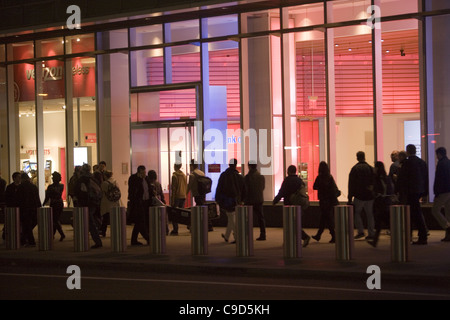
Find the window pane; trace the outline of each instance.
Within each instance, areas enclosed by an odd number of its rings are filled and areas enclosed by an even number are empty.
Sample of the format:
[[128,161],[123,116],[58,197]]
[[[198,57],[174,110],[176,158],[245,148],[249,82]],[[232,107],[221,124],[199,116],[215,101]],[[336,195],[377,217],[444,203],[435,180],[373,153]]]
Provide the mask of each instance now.
[[203,20],[206,21],[207,29],[207,35],[203,37],[217,37],[238,34],[238,19],[237,15],[230,15],[226,16],[207,18]]
[[38,49],[36,53],[38,57],[47,57],[59,55],[63,55],[64,53],[64,41],[62,37],[59,38],[42,40],[41,40],[37,42]]
[[6,59],[5,45],[0,45],[0,62],[4,62]]
[[346,199],[348,187],[348,176],[352,166],[356,163],[356,152],[361,151],[365,152],[366,162],[373,165],[375,157],[374,150],[373,95],[372,62],[372,49],[370,28],[365,26],[334,28],[334,55],[336,124],[336,154],[337,174],[335,178],[342,193],[342,199]]
[[166,120],[189,119],[196,118],[196,93],[195,89],[184,89],[180,90],[173,90],[150,92],[131,94],[131,118],[133,122],[155,121]]
[[188,40],[193,39],[200,39],[199,26],[199,20],[190,20],[178,22],[169,23],[165,25],[166,27],[165,42],[172,42]]
[[321,24],[325,23],[324,22],[323,3],[316,3],[318,4],[313,4],[294,6],[286,8],[288,12],[289,19],[293,19],[293,25],[287,25],[286,22],[284,28],[300,27]]
[[116,30],[101,32],[97,33],[97,48],[103,50],[113,49],[120,48],[128,47],[128,36],[127,29],[122,29],[120,30]]
[[179,46],[166,48],[166,83],[179,83],[200,81],[201,77],[200,66],[200,45],[185,45],[183,46]]
[[419,1],[401,0],[381,0],[380,7],[380,12],[381,16],[387,16],[418,12],[418,5]]
[[367,8],[370,8],[371,4],[371,0],[338,0],[334,1],[327,1],[327,9],[328,7],[327,20],[329,22],[336,22],[349,21],[363,19],[367,19],[371,16],[367,12]]
[[131,84],[133,87],[137,86],[158,85],[164,83],[164,68],[163,49],[155,49],[151,50],[131,51],[130,65],[131,75]]
[[[382,68],[383,112],[383,160],[387,173],[392,162],[390,156],[393,150],[405,150],[405,146],[411,142],[404,133],[407,126],[414,121],[420,122],[420,91],[419,68],[419,48],[418,25],[417,20],[403,20],[394,22],[385,22],[381,23],[383,44],[382,45]],[[420,157],[421,137],[420,124],[416,129],[411,131],[411,136],[417,136],[418,138],[414,143]]]
[[96,50],[95,49],[95,43],[94,38],[95,40],[94,34],[84,34],[82,35],[78,35],[74,36],[66,37],[65,43],[66,47],[66,53],[69,54],[87,52]]
[[150,45],[154,45],[163,43],[162,25],[152,25],[148,26],[140,27],[130,29],[130,42],[132,47],[137,46]]
[[12,56],[10,56],[10,51],[8,51],[8,59],[9,61],[18,60],[30,59],[34,57],[34,45],[32,41],[27,42],[19,43],[14,43],[9,45],[7,45],[12,47]]

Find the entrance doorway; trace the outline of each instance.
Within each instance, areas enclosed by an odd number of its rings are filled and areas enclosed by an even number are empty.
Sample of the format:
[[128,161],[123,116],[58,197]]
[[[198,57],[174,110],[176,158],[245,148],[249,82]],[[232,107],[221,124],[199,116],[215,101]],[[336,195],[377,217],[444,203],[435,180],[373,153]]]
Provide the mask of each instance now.
[[[133,125],[131,133],[131,145],[132,149],[131,160],[132,173],[136,172],[138,166],[144,165],[148,171],[153,170],[157,173],[158,181],[161,183],[166,203],[170,205],[170,199],[171,179],[174,169],[174,163],[182,163],[181,169],[187,176],[189,173],[189,166],[191,159],[196,159],[198,150],[196,135],[197,131],[194,121],[161,121],[156,122],[138,125]],[[189,208],[192,204],[190,197],[187,197],[185,206]]]

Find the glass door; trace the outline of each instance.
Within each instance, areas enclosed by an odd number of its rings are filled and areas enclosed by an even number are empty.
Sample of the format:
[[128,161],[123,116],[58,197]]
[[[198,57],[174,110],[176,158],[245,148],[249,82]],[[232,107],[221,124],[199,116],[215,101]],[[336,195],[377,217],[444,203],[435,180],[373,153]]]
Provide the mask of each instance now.
[[[158,122],[142,125],[137,128],[133,128],[131,132],[131,140],[132,154],[131,160],[132,166],[132,173],[136,172],[138,166],[144,165],[148,171],[153,170],[156,172],[158,180],[161,183],[167,205],[170,203],[170,197],[171,179],[174,169],[174,163],[181,163],[181,169],[187,176],[191,159],[196,159],[198,147],[196,144],[195,131],[195,126],[193,121],[182,121],[180,122]],[[192,202],[189,196],[186,202],[186,207],[190,207]]]

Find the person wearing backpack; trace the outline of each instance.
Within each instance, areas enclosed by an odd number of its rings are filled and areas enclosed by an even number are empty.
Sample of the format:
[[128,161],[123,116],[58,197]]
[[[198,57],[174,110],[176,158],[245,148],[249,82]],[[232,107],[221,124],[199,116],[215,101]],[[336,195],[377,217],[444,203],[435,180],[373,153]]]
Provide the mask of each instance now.
[[99,229],[98,221],[95,217],[98,209],[100,205],[102,194],[100,186],[96,183],[91,172],[91,166],[85,163],[82,167],[80,175],[75,190],[75,199],[78,207],[88,207],[89,213],[89,231],[93,240],[95,244],[91,248],[93,249],[102,247],[102,242],[100,238],[98,229]]
[[113,207],[120,207],[120,199],[114,198],[111,197],[111,192],[114,188],[118,188],[115,180],[113,177],[113,173],[109,170],[105,170],[103,173],[104,180],[101,185],[101,189],[103,193],[102,200],[101,198],[100,212],[102,219],[101,227],[100,229],[100,233],[104,238],[106,235],[107,227],[110,222],[110,214]]
[[[245,197],[245,185],[244,178],[236,168],[237,166],[237,159],[234,158],[229,161],[229,166],[225,171],[221,173],[216,190],[215,197],[216,202],[218,203],[221,209],[226,212],[227,218],[227,226],[225,234],[221,235],[225,242],[236,243],[236,239],[237,237],[235,227],[236,206],[242,204]],[[231,233],[233,233],[234,241],[230,242]]]
[[[194,159],[191,160],[190,169],[189,180],[187,188],[187,195],[190,191],[193,198],[194,196],[195,205],[200,206],[205,205],[206,201],[206,193],[202,193],[200,189],[199,182],[200,184],[199,178],[206,177],[204,172],[198,168],[198,164],[194,162]],[[213,231],[212,221],[208,219],[208,230]]]

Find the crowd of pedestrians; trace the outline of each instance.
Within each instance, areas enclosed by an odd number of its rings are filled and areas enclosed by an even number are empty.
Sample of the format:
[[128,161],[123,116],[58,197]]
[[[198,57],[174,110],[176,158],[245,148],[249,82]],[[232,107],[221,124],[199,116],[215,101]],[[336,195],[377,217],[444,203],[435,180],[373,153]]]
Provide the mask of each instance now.
[[[351,168],[348,179],[348,187],[347,204],[354,206],[356,235],[355,239],[363,239],[376,248],[382,228],[389,225],[389,206],[393,204],[404,204],[410,207],[412,227],[418,229],[418,240],[412,243],[416,245],[427,245],[428,231],[421,208],[421,201],[428,195],[429,181],[427,164],[416,155],[416,147],[410,143],[404,151],[392,151],[388,173],[383,162],[376,161],[373,167],[365,161],[365,153],[361,151],[356,153],[357,163]],[[75,167],[74,172],[68,183],[67,202],[75,207],[87,207],[89,212],[89,231],[94,244],[91,248],[102,248],[101,236],[105,238],[112,208],[123,206],[123,201],[120,197],[120,191],[111,171],[106,169],[106,162],[102,161],[91,169],[90,164]],[[21,246],[36,246],[33,230],[37,223],[37,209],[43,205],[48,205],[53,209],[54,235],[59,232],[61,242],[66,237],[59,221],[64,207],[63,196],[64,186],[61,182],[61,173],[52,172],[53,183],[47,187],[44,200],[41,204],[38,188],[26,172],[13,172],[12,183],[8,185],[0,175],[0,203],[3,207],[20,207],[21,237]],[[263,211],[265,179],[258,170],[256,163],[248,162],[248,173],[244,177],[237,169],[237,159],[231,159],[228,168],[220,174],[215,194],[215,201],[227,218],[227,227],[222,237],[226,243],[235,243],[237,231],[235,227],[237,205],[252,206],[260,231],[257,241],[263,241],[267,238],[265,217]],[[139,234],[149,243],[148,217],[147,213],[150,206],[166,205],[166,199],[161,185],[154,170],[147,171],[145,166],[141,165],[128,179],[127,212],[127,222],[133,224],[131,239],[131,246],[143,246],[138,240]],[[330,244],[335,242],[335,236],[333,211],[341,194],[326,162],[319,163],[318,174],[314,181],[313,189],[318,192],[320,214],[318,232],[311,237],[302,230],[303,247],[307,246],[311,238],[320,242],[323,231],[327,228],[331,236]],[[440,147],[436,149],[437,164],[433,188],[434,196],[432,214],[445,233],[443,241],[450,241],[450,161],[445,148]],[[181,163],[175,163],[171,182],[170,197],[170,207],[175,208],[184,208],[189,195],[194,198],[195,205],[206,205],[206,194],[200,192],[198,182],[205,174],[192,159],[189,176],[183,172]],[[292,165],[287,168],[287,175],[272,202],[274,206],[283,199],[285,205],[292,205],[292,195],[305,186],[305,182],[298,176],[296,166]],[[172,229],[170,233],[168,223],[166,233],[174,236],[178,235],[178,222],[175,214],[171,216]],[[119,190],[119,197],[111,197],[112,188]],[[366,237],[362,214],[365,213],[367,225]],[[209,232],[214,229],[209,219]]]

